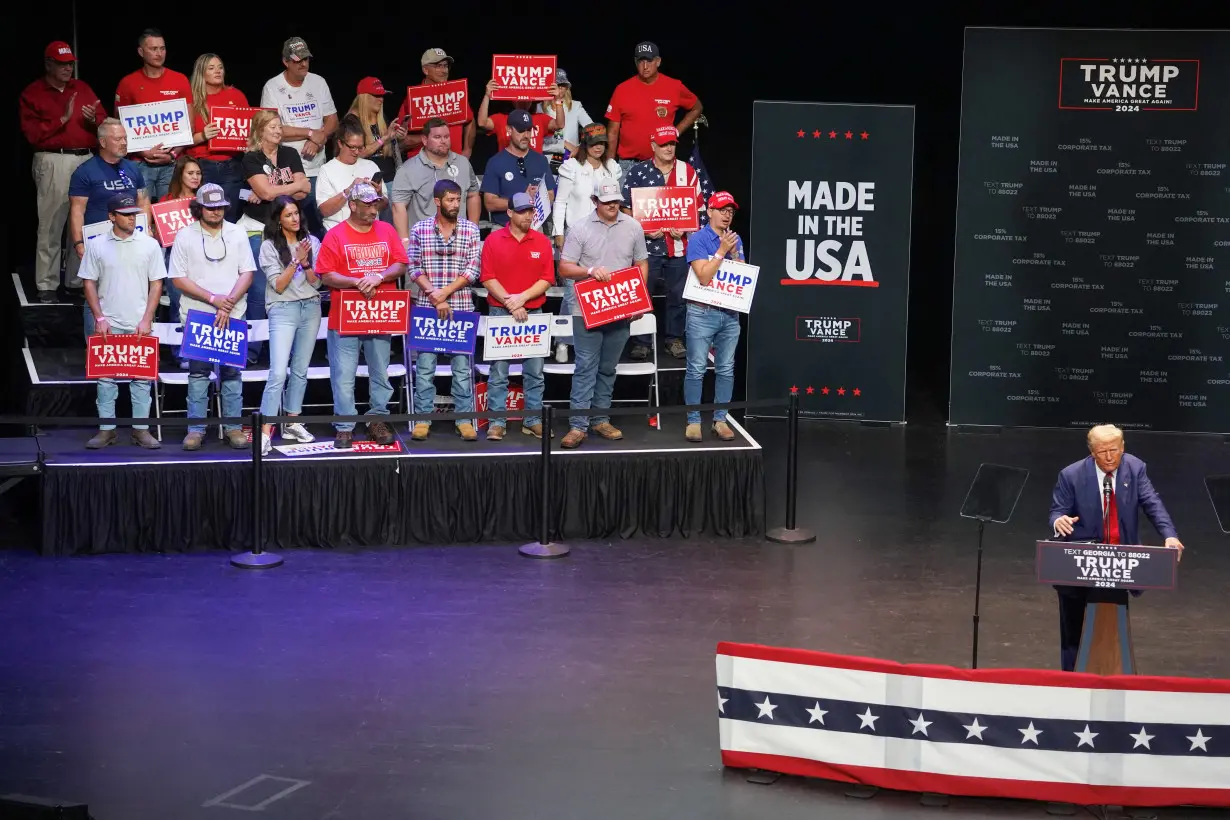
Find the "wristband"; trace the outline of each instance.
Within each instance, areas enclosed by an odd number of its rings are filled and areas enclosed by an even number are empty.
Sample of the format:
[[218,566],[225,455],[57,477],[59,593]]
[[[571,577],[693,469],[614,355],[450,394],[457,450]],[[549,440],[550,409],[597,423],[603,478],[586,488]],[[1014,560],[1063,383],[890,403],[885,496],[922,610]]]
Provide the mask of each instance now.
[[78,240],[73,243],[73,247],[75,247],[78,245],[83,245],[85,244],[84,240]]
[[588,276],[592,278],[593,265],[587,271],[587,276]]
[[211,293],[209,297],[208,302],[211,306],[214,306],[214,300],[216,295]]

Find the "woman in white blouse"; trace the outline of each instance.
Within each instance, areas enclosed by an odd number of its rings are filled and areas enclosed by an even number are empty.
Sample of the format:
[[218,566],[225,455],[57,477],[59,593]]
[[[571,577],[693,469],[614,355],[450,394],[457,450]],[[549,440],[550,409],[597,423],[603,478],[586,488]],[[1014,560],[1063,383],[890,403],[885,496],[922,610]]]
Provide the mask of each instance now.
[[584,128],[580,138],[581,144],[579,153],[562,164],[559,171],[558,188],[554,202],[553,220],[556,246],[563,248],[565,232],[569,226],[578,224],[592,213],[594,209],[591,197],[596,181],[604,177],[619,181],[621,170],[615,160],[608,158],[607,132],[604,125],[594,123]]
[[557,168],[566,152],[575,155],[578,151],[580,130],[594,122],[585,109],[582,103],[573,99],[571,82],[563,69],[556,71],[556,84],[560,92],[554,100],[538,104],[538,112],[557,116],[557,108],[562,107],[564,112],[564,128],[547,136],[544,142],[543,152],[552,163],[553,171]]

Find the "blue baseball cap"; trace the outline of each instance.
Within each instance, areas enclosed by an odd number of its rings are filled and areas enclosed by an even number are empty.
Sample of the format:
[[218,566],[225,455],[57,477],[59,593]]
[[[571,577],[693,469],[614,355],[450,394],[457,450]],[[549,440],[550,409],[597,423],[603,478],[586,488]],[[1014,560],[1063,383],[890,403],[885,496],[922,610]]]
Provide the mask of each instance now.
[[535,206],[528,194],[524,192],[520,192],[513,195],[510,201],[509,211],[519,212],[529,210],[533,210]]
[[529,113],[523,109],[517,109],[509,113],[507,121],[508,126],[519,132],[524,132],[531,131],[533,126],[532,119]]
[[107,204],[108,212],[130,215],[141,213],[142,209],[138,205],[135,196],[129,192],[121,192],[115,194],[108,199]]

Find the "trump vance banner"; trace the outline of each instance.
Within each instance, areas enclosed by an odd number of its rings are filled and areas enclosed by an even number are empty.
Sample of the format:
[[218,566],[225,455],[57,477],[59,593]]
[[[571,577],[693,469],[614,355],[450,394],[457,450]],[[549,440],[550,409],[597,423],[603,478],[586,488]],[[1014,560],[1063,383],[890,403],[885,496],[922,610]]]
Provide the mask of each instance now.
[[911,217],[914,108],[910,106],[755,101],[754,120],[750,261],[761,269],[748,324],[747,400],[752,401],[799,393],[801,416],[902,423],[905,412],[905,370]]

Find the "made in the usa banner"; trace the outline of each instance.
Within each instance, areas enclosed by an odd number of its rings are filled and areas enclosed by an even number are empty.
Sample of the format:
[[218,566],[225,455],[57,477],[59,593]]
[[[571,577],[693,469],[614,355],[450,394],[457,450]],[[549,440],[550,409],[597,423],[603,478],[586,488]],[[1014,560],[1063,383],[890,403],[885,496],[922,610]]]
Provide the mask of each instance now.
[[245,365],[247,356],[248,326],[246,321],[231,318],[225,328],[215,327],[215,315],[204,311],[192,310],[187,312],[179,358],[241,368]]
[[411,323],[409,337],[409,348],[418,351],[449,354],[454,355],[459,354],[472,355],[475,349],[480,316],[477,312],[452,311],[448,319],[441,319],[434,308],[416,306],[411,311]]

